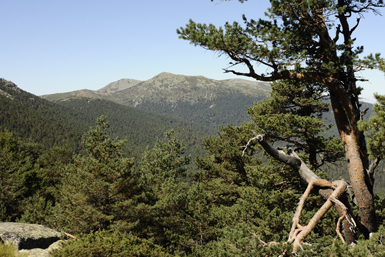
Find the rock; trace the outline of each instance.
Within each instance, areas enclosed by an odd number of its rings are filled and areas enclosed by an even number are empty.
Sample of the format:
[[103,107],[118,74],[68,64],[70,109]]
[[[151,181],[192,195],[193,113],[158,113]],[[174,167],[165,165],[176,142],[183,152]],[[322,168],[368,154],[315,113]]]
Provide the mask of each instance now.
[[52,229],[46,227],[42,225],[22,223],[4,222],[0,222],[0,238],[4,243],[13,244],[18,250],[27,249],[32,249],[36,248],[47,249],[50,245],[59,240],[67,237],[63,234]]
[[7,86],[7,87],[12,89],[18,92],[21,92],[20,88],[14,83],[11,81],[6,81],[5,86]]
[[27,250],[23,250],[17,251],[21,254],[23,254],[29,257],[50,257],[53,250],[60,248],[61,243],[65,241],[63,240],[59,240],[54,243],[50,245],[47,249],[34,248],[34,249]]
[[12,97],[13,96],[8,93],[0,89],[0,95],[2,95],[12,100],[14,100],[14,98]]

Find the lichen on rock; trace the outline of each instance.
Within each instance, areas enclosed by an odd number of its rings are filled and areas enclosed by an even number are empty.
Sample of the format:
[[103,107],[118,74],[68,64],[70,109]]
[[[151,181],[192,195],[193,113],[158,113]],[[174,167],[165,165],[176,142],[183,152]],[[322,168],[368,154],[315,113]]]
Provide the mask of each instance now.
[[13,244],[18,250],[27,249],[32,249],[36,248],[47,249],[50,245],[59,240],[67,237],[64,234],[52,229],[46,227],[42,225],[24,223],[4,222],[0,222],[0,239],[5,243],[9,244]]

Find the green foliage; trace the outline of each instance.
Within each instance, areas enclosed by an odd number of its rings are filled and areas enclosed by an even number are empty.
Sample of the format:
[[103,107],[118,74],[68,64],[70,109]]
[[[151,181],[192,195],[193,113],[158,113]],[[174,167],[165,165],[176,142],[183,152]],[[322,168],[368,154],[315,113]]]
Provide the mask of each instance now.
[[383,58],[381,58],[380,53],[373,54],[371,54],[363,58],[365,59],[361,60],[362,64],[368,67],[368,68],[375,69],[375,68],[385,72],[385,59]]
[[308,161],[314,171],[317,171],[324,163],[332,163],[343,157],[343,148],[340,139],[334,136],[326,137],[325,134],[334,124],[326,125],[322,119],[322,115],[329,111],[330,106],[325,102],[327,98],[326,89],[324,85],[317,83],[312,84],[293,81],[277,81],[272,84],[271,98],[267,98],[262,101],[258,102],[252,107],[248,108],[248,112],[258,128],[271,142],[280,142],[288,147],[292,147],[297,151],[304,153],[304,160]]
[[0,83],[0,92],[6,92],[10,96],[9,98],[0,93],[0,131],[7,129],[12,132],[15,136],[22,138],[25,142],[35,142],[40,143],[43,149],[47,150],[55,146],[59,146],[66,144],[74,151],[80,151],[80,139],[82,134],[82,130],[87,128],[89,123],[84,123],[86,121],[90,122],[93,118],[91,120],[80,113],[63,107],[21,90],[9,87],[7,81],[3,80]]
[[[289,167],[283,166],[276,161],[269,159],[270,165],[260,160],[268,158],[261,155],[256,145],[251,144],[250,148],[243,157],[242,150],[247,141],[252,136],[253,124],[245,124],[239,127],[230,126],[222,128],[217,137],[209,137],[205,143],[205,147],[208,152],[207,157],[197,159],[198,165],[201,169],[196,177],[197,181],[189,192],[190,209],[194,214],[194,222],[190,225],[196,232],[196,244],[193,248],[192,256],[272,256],[282,254],[285,250],[290,251],[291,245],[284,244],[288,236],[298,199],[305,189],[300,183],[298,175]],[[319,239],[331,234],[335,235],[335,211],[330,211],[321,221],[308,239],[311,243],[317,243]],[[305,210],[301,218],[301,224],[306,224],[320,207],[320,198],[312,195],[308,200]],[[327,241],[324,245],[328,245],[332,240]]]
[[0,242],[0,256],[5,257],[27,257],[27,255],[26,254],[22,254],[18,253],[16,248],[13,245],[5,244],[2,242]]
[[5,131],[0,133],[0,181],[1,185],[0,204],[0,221],[13,221],[22,214],[23,200],[32,195],[38,186],[36,171],[34,165],[39,155],[40,149],[38,145],[34,144],[24,143],[19,139],[15,138],[11,132]]
[[385,96],[382,96],[375,93],[375,97],[378,103],[373,106],[374,113],[376,114],[370,117],[368,122],[362,121],[359,122],[360,130],[367,131],[365,134],[368,139],[368,149],[373,158],[377,158],[384,159],[385,157],[385,151],[384,147],[385,143]]
[[190,204],[188,210],[191,216],[190,226],[197,235],[192,235],[196,243],[194,247],[193,256],[249,256],[255,254],[261,254],[265,249],[261,247],[260,240],[267,242],[273,240],[279,242],[286,239],[298,195],[295,189],[299,182],[290,169],[263,164],[260,158],[253,157],[253,153],[258,149],[252,145],[246,155],[242,156],[242,149],[252,134],[252,124],[244,124],[239,127],[229,126],[223,127],[216,137],[209,137],[204,144],[208,154],[203,158],[197,158],[197,163],[200,168],[199,172],[196,176],[196,181],[189,191],[188,195]]
[[147,238],[152,238],[158,245],[168,246],[168,250],[178,252],[178,244],[179,238],[183,229],[184,215],[182,208],[186,205],[186,192],[188,188],[186,183],[187,167],[191,158],[184,156],[184,143],[177,140],[174,131],[167,132],[164,141],[157,140],[153,149],[149,150],[147,149],[143,155],[141,162],[141,175],[140,182],[145,189],[147,199],[146,204],[138,206],[138,210],[143,214],[140,218],[140,225],[141,229],[138,233]]
[[144,152],[141,163],[141,171],[144,177],[146,185],[148,185],[151,190],[156,196],[159,199],[165,197],[161,194],[169,192],[170,188],[170,184],[175,184],[182,181],[186,178],[186,165],[190,164],[191,157],[187,157],[183,156],[185,152],[184,142],[178,142],[175,136],[174,130],[167,132],[165,138],[165,142],[158,140],[153,148],[150,152],[148,149]]
[[317,256],[349,256],[353,257],[380,256],[385,256],[384,252],[385,248],[383,241],[385,234],[385,230],[383,226],[381,226],[378,232],[373,234],[369,240],[358,240],[357,245],[350,245],[344,244],[339,240],[334,240],[329,238],[321,239],[317,243],[310,246],[304,246],[304,250],[299,252],[297,256],[310,256],[308,255]]
[[82,144],[88,155],[86,156],[75,156],[73,164],[66,165],[61,183],[59,187],[59,195],[60,201],[55,206],[54,212],[57,217],[52,222],[57,226],[73,233],[87,232],[94,231],[101,229],[108,229],[115,224],[119,227],[131,226],[124,221],[132,214],[138,191],[138,187],[136,183],[138,177],[133,171],[133,163],[132,159],[124,157],[121,150],[125,142],[125,140],[112,139],[105,133],[109,126],[105,116],[101,116],[98,120],[98,126],[94,129],[91,128],[88,133],[83,136]]
[[[64,147],[58,147],[30,159],[31,153],[35,153],[33,145],[23,143],[8,132],[0,134],[4,156],[1,160],[14,170],[32,168],[34,176],[24,180],[20,179],[21,173],[14,173],[22,188],[28,180],[31,187],[18,197],[23,206],[17,209],[21,221],[41,223],[73,233],[86,232],[77,239],[69,242],[53,256],[171,256],[175,254],[187,256],[271,256],[291,251],[291,244],[285,244],[299,196],[304,190],[297,175],[290,169],[261,154],[258,145],[252,143],[243,155],[242,149],[256,128],[252,123],[245,123],[238,127],[232,126],[222,127],[217,135],[207,138],[204,144],[207,154],[196,159],[200,170],[193,174],[187,168],[190,158],[185,156],[184,143],[179,141],[173,131],[169,131],[163,140],[158,140],[152,150],[147,149],[143,155],[138,173],[134,172],[132,160],[123,156],[122,149],[126,140],[112,139],[107,134],[110,125],[103,116],[98,119],[98,126],[89,130],[83,137],[82,143],[87,156],[73,155]],[[370,252],[375,255],[382,251],[381,232],[375,241],[360,241],[354,249],[334,241],[336,217],[335,211],[329,211],[306,240],[312,247],[304,245],[299,257],[315,253],[321,256],[333,254],[337,256],[364,256]],[[320,205],[319,197],[311,196],[308,200],[300,224],[306,224],[318,209]],[[380,211],[384,204],[383,198],[376,198],[380,223],[385,217]],[[193,181],[186,179],[186,174],[192,174]],[[25,158],[33,162],[21,161]]]
[[59,186],[61,185],[64,171],[66,166],[67,165],[73,162],[72,153],[70,149],[66,146],[62,146],[58,147],[55,147],[48,151],[47,151],[40,155],[35,164],[36,176],[36,181],[35,189],[32,196],[24,200],[23,214],[18,221],[22,222],[42,224],[47,224],[50,216],[52,215],[52,208],[58,200],[59,194]]
[[[183,139],[186,145],[186,151],[193,156],[204,153],[201,148],[201,144],[205,136],[215,133],[214,130],[209,128],[168,117],[146,112],[132,107],[126,106],[109,101],[100,99],[95,99],[81,98],[58,102],[58,104],[73,110],[81,112],[89,116],[93,119],[102,115],[106,115],[109,119],[111,126],[109,130],[112,137],[118,137],[127,138],[127,142],[123,149],[127,155],[139,160],[147,146],[152,147],[158,138],[162,138],[165,132],[174,129],[175,133],[179,138]],[[155,107],[160,109],[161,107]]]
[[157,257],[170,257],[174,255],[169,254],[161,247],[145,239],[142,239],[129,234],[103,230],[103,231],[92,232],[88,234],[81,234],[78,239],[69,241],[63,244],[60,250],[56,250],[52,253],[52,257],[93,256],[127,257],[125,256],[140,257],[152,256]]

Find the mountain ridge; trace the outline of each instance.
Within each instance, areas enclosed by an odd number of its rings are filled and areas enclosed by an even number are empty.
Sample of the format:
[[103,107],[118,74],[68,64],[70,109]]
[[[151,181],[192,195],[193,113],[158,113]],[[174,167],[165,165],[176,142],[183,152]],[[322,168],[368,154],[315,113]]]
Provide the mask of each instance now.
[[134,86],[142,82],[141,80],[129,79],[125,78],[127,79],[120,79],[120,80],[109,83],[108,85],[98,90],[95,92],[108,94],[110,93],[114,93]]
[[[207,78],[203,76],[190,76],[174,74],[166,72],[163,72],[149,79],[144,81],[132,79],[121,79],[110,83],[101,89],[95,90],[84,89],[63,93],[59,93],[42,95],[41,97],[51,101],[59,101],[78,96],[93,98],[103,98],[109,95],[126,90],[132,90],[132,88],[139,86],[147,88],[150,83],[153,88],[166,89],[170,87],[172,88],[176,88],[177,83],[183,83],[183,85],[195,84],[192,86],[203,88],[223,86],[227,87],[231,87],[246,94],[251,94],[247,89],[258,90],[262,92],[268,92],[271,90],[269,83],[253,81],[242,79],[234,79],[218,80]],[[85,92],[89,92],[89,96],[85,96]]]
[[254,102],[259,101],[269,96],[270,87],[268,83],[259,82],[240,79],[220,80],[209,79],[203,76],[187,76],[163,72],[148,80],[142,81],[125,79],[116,81],[97,91],[76,91],[65,93],[46,95],[41,97],[54,102],[65,101],[85,97],[103,99],[155,113],[187,121],[214,128],[231,123],[235,125],[238,125],[245,121],[251,121],[244,106],[251,106]]
[[5,80],[0,80],[0,132],[9,131],[19,138],[26,141],[41,144],[45,151],[53,147],[65,145],[77,153],[82,151],[81,142],[81,137],[91,127],[95,127],[97,118],[105,114],[111,126],[110,133],[111,137],[127,138],[127,143],[124,149],[125,153],[139,161],[142,153],[147,146],[152,147],[158,138],[163,138],[166,132],[173,129],[178,137],[188,145],[187,153],[196,156],[197,153],[204,154],[201,145],[205,136],[216,133],[213,129],[148,112],[128,106],[124,106],[104,99],[92,99],[84,97],[71,98],[57,103],[51,102],[23,90]]

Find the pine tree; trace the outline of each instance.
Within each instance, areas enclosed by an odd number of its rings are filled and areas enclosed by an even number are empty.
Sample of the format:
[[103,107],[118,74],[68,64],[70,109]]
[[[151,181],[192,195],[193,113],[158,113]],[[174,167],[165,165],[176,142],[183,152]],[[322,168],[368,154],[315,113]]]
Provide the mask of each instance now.
[[[205,140],[204,146],[207,151],[206,156],[197,158],[197,164],[200,169],[195,177],[195,181],[188,193],[188,203],[186,219],[189,223],[190,231],[184,235],[191,238],[195,245],[191,246],[196,256],[218,256],[222,255],[231,256],[249,256],[253,254],[257,255],[262,253],[264,249],[260,242],[268,242],[272,240],[279,242],[287,236],[287,225],[291,219],[290,213],[295,205],[292,201],[298,197],[297,189],[299,182],[292,170],[281,166],[269,165],[267,159],[262,156],[259,145],[251,146],[245,155],[242,150],[247,141],[252,135],[253,123],[245,123],[238,127],[231,126],[221,127],[217,136],[211,136]],[[257,152],[259,157],[254,157]]]
[[308,163],[313,171],[318,171],[321,166],[326,163],[332,163],[343,157],[343,149],[340,139],[333,136],[326,137],[325,135],[331,128],[333,124],[326,125],[322,119],[324,114],[329,112],[330,105],[326,102],[328,98],[327,89],[324,85],[318,83],[312,84],[284,80],[271,83],[272,88],[271,97],[255,103],[253,107],[247,108],[250,116],[256,125],[270,142],[279,142],[287,147],[291,147],[300,153],[304,153],[300,156]]
[[55,215],[51,220],[52,224],[73,233],[88,232],[115,227],[123,230],[127,230],[132,226],[130,216],[133,212],[133,207],[139,194],[137,183],[137,176],[133,170],[133,160],[123,156],[121,151],[126,141],[117,139],[111,140],[107,133],[109,125],[104,115],[97,119],[98,126],[91,128],[87,133],[83,135],[82,144],[88,156],[78,155],[74,157],[74,163],[66,166],[61,184],[59,190],[59,195],[60,201],[56,203],[54,210]]
[[[244,26],[236,22],[218,28],[213,25],[200,24],[190,20],[185,28],[181,28],[177,31],[181,38],[189,41],[193,44],[228,56],[232,62],[230,67],[242,64],[247,68],[247,72],[241,72],[228,67],[225,72],[249,77],[262,81],[289,80],[316,86],[320,84],[326,88],[330,98],[333,112],[344,150],[354,201],[359,210],[361,232],[368,238],[370,233],[376,232],[378,228],[374,206],[373,181],[367,171],[370,167],[364,134],[359,131],[358,124],[363,114],[360,109],[359,95],[362,89],[356,84],[360,79],[354,74],[358,71],[367,68],[375,68],[384,69],[384,61],[379,54],[362,59],[358,56],[364,51],[362,46],[354,47],[354,33],[360,22],[365,12],[371,12],[378,13],[378,8],[384,7],[382,0],[376,1],[309,1],[273,0],[266,14],[268,19],[250,20],[243,16]],[[309,184],[311,180],[320,180],[316,175],[303,165],[301,159],[292,151],[285,153],[273,148],[260,134],[254,137],[264,148],[268,152],[278,159],[294,168]],[[348,242],[353,242],[354,238],[347,229],[348,225],[348,219],[343,210],[342,205],[335,203],[340,215],[344,217],[343,221]],[[260,73],[254,69],[255,65],[264,65],[267,69],[267,74]],[[329,193],[324,195],[328,202],[333,189]],[[349,204],[345,200],[343,205]],[[346,183],[341,180],[337,183]]]
[[176,137],[174,131],[170,130],[166,134],[164,141],[158,140],[152,150],[147,149],[144,153],[140,164],[141,176],[140,181],[144,188],[146,193],[146,204],[140,205],[136,208],[142,212],[140,219],[140,228],[139,235],[144,237],[153,239],[157,244],[168,247],[169,251],[179,252],[183,250],[179,246],[183,232],[184,216],[185,218],[184,208],[186,204],[186,193],[188,188],[187,167],[192,157],[184,156],[185,152],[184,142],[179,142]]
[[14,137],[12,133],[8,131],[0,132],[0,186],[1,190],[0,195],[0,221],[15,221],[23,212],[25,199],[33,195],[39,187],[39,182],[36,170],[34,166],[40,154],[40,146],[36,144],[26,143],[23,142],[19,139]]
[[377,101],[373,108],[375,115],[371,116],[368,122],[364,122],[362,119],[359,123],[359,127],[362,131],[366,131],[365,134],[368,139],[368,148],[371,159],[374,159],[373,165],[369,166],[368,173],[374,184],[374,172],[377,165],[381,160],[385,158],[385,151],[384,147],[385,141],[385,96],[382,96],[375,93],[375,97]]
[[66,145],[55,147],[41,154],[34,165],[36,172],[36,185],[32,196],[24,200],[23,214],[18,221],[22,222],[42,224],[49,224],[48,220],[52,214],[52,209],[55,205],[59,197],[59,193],[58,191],[61,185],[63,174],[65,167],[73,162],[72,156],[73,154],[71,149]]

